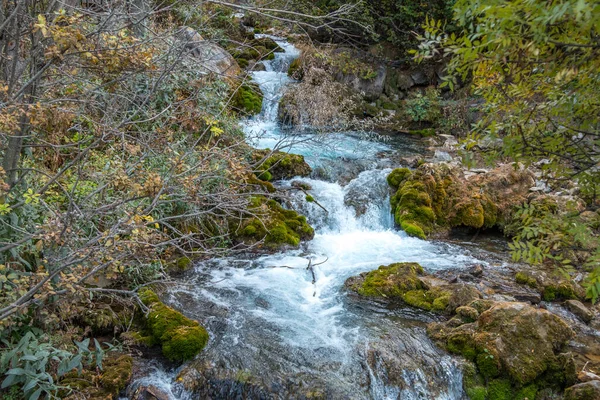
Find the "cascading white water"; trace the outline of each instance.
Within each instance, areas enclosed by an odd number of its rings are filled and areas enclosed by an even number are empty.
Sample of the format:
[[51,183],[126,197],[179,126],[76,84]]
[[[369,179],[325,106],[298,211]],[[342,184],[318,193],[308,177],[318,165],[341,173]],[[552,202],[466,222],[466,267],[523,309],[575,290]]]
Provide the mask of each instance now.
[[[380,304],[358,301],[343,289],[346,278],[393,262],[416,261],[429,270],[459,268],[477,262],[465,249],[447,244],[437,244],[409,237],[393,228],[386,179],[389,169],[370,169],[361,173],[344,186],[339,183],[307,178],[296,178],[311,187],[310,193],[323,208],[297,194],[291,205],[306,216],[316,231],[314,239],[297,249],[253,259],[232,258],[213,260],[198,265],[186,283],[173,288],[168,299],[175,307],[204,323],[211,333],[211,342],[199,359],[209,366],[205,378],[218,388],[210,398],[231,398],[245,390],[231,386],[231,380],[256,383],[269,390],[269,398],[286,398],[308,393],[319,394],[331,399],[463,399],[461,371],[453,359],[436,348],[427,337],[424,327],[434,316],[411,309],[390,309]],[[265,63],[266,71],[252,73],[265,95],[262,114],[246,123],[245,130],[252,144],[260,148],[271,147],[282,138],[277,123],[277,106],[283,90],[291,81],[285,72],[298,51],[289,43],[276,39],[285,52],[276,54],[275,60]],[[366,158],[376,165],[375,154],[393,150],[385,144],[368,142],[352,135],[337,134],[344,145],[320,153],[318,148],[304,144],[292,146],[292,151],[305,155],[313,167],[323,158]],[[172,389],[173,382],[166,381],[163,385],[177,398]],[[277,183],[282,187],[291,187],[291,181]],[[306,269],[309,259],[315,266],[312,271]]]

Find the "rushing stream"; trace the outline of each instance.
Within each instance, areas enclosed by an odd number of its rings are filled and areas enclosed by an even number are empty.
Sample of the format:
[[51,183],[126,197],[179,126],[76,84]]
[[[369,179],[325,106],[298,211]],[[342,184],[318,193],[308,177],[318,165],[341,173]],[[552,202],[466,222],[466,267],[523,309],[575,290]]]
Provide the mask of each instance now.
[[[416,261],[429,270],[459,268],[480,262],[466,249],[452,244],[429,242],[409,237],[394,228],[389,207],[388,189],[385,178],[389,171],[385,162],[386,155],[409,150],[414,143],[401,148],[402,144],[365,140],[354,134],[331,134],[329,142],[316,145],[304,140],[308,134],[290,135],[277,125],[277,108],[282,92],[292,81],[285,72],[298,52],[290,43],[278,40],[285,53],[276,53],[276,58],[265,63],[266,71],[254,72],[253,77],[265,94],[262,114],[247,122],[245,127],[250,143],[259,148],[282,146],[287,150],[304,155],[313,168],[321,171],[318,178],[295,178],[312,186],[311,194],[327,211],[313,203],[306,202],[303,195],[293,199],[291,206],[307,216],[316,231],[315,238],[298,249],[260,257],[216,259],[197,265],[184,282],[172,289],[167,301],[190,317],[198,319],[211,332],[211,340],[207,348],[192,365],[199,369],[204,388],[198,398],[288,398],[323,397],[335,399],[463,399],[461,371],[457,361],[436,348],[425,333],[425,324],[435,319],[433,315],[409,308],[394,308],[358,299],[344,290],[344,282],[349,277],[393,262]],[[174,384],[175,372],[166,373],[158,368],[142,384],[152,383],[174,398],[192,398]],[[349,179],[344,173],[355,167],[356,173]],[[314,265],[314,277],[307,267],[310,259]],[[278,182],[279,187],[291,186],[291,182]],[[343,187],[339,182],[342,175],[346,177]]]

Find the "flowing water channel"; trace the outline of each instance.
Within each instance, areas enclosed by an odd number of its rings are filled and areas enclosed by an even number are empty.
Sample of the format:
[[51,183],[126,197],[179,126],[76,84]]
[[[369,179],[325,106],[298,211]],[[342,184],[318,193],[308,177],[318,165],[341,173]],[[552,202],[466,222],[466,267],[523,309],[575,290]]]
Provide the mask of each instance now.
[[[277,125],[277,106],[282,93],[293,82],[286,74],[289,64],[298,54],[297,49],[285,41],[276,39],[285,52],[265,64],[266,71],[254,72],[253,77],[265,94],[262,115],[244,123],[249,142],[258,148],[279,147],[304,155],[315,171],[314,178],[295,178],[313,187],[310,192],[323,208],[305,201],[303,193],[292,199],[290,205],[306,216],[316,231],[314,239],[297,249],[271,255],[217,259],[199,264],[167,297],[166,301],[190,317],[198,319],[210,332],[211,340],[205,351],[191,365],[197,369],[204,388],[193,396],[175,384],[176,371],[165,371],[158,366],[137,384],[154,384],[173,398],[313,398],[354,399],[463,399],[462,374],[458,362],[437,348],[427,337],[424,326],[436,316],[413,309],[393,307],[361,300],[344,290],[344,282],[349,277],[393,262],[416,261],[429,270],[464,268],[480,261],[466,248],[451,244],[425,241],[409,237],[394,228],[389,207],[389,195],[385,178],[389,171],[389,156],[420,151],[416,142],[370,141],[354,133],[319,134],[318,143],[306,140],[311,133],[291,135]],[[314,266],[314,276],[307,268],[309,259]],[[290,187],[291,181],[276,183],[281,187]]]

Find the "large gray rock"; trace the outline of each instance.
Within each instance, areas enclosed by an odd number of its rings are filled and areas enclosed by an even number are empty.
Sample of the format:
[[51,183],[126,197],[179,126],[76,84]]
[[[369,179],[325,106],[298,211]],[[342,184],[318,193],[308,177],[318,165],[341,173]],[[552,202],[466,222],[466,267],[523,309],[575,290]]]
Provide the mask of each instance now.
[[182,43],[185,50],[191,56],[197,60],[199,68],[207,73],[213,73],[232,78],[237,76],[242,72],[235,59],[225,50],[216,44],[212,42],[203,39],[201,35],[193,29],[188,27],[183,27],[177,32],[176,36]]

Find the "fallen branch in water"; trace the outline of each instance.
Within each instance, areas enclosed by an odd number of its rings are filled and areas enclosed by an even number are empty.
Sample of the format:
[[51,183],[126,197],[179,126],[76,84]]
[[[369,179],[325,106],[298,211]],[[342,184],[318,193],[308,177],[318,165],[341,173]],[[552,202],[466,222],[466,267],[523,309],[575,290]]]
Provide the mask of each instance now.
[[[314,271],[314,267],[320,265],[321,265],[328,261],[328,256],[323,262],[316,264],[312,264],[312,259],[309,258],[309,262],[307,268],[305,269],[310,270],[312,277],[312,283],[313,285],[316,284],[316,276]],[[316,289],[313,293],[313,297],[317,296],[316,295]]]

